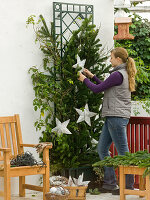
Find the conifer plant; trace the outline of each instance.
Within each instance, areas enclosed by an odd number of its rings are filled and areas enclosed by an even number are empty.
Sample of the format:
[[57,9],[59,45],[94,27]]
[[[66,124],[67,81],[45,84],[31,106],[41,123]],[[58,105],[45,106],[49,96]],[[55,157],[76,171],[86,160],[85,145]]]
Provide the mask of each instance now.
[[[40,15],[40,20],[35,24],[34,16],[30,16],[27,21],[27,24],[32,24],[36,35],[36,39],[40,44],[40,48],[43,53],[43,66],[41,71],[38,67],[34,66],[29,69],[31,76],[35,97],[33,101],[34,110],[40,113],[39,119],[35,123],[35,127],[43,132],[39,142],[53,142],[53,147],[50,153],[50,158],[51,168],[53,171],[57,171],[61,169],[90,165],[99,160],[96,150],[96,145],[92,142],[98,140],[101,130],[103,124],[103,120],[100,115],[103,93],[95,94],[88,89],[85,85],[78,80],[78,70],[80,70],[80,65],[76,69],[71,66],[77,63],[77,54],[81,60],[86,60],[85,67],[102,80],[104,79],[104,74],[108,72],[109,68],[106,64],[107,56],[98,37],[99,29],[97,29],[95,25],[91,23],[92,17],[88,19],[84,19],[80,27],[72,33],[70,38],[63,47],[63,53],[60,57],[60,43],[59,38],[55,38],[53,23],[49,29],[42,15]],[[97,116],[91,118],[91,127],[84,121],[77,123],[79,116],[75,108],[83,110],[86,104],[88,103],[89,111],[97,113]],[[62,123],[70,119],[67,128],[72,134],[68,134],[52,132],[52,130],[56,125],[56,118]]]

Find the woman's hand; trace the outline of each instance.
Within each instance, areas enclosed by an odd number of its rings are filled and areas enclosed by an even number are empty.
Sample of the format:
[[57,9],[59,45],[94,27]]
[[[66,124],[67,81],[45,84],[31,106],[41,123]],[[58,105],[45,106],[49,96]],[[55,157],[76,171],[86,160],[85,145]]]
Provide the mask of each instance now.
[[86,77],[87,76],[84,76],[80,71],[79,74],[78,80],[82,82],[83,82]]
[[91,73],[88,69],[84,68],[84,71],[83,71],[86,76],[90,78],[93,78],[94,74]]

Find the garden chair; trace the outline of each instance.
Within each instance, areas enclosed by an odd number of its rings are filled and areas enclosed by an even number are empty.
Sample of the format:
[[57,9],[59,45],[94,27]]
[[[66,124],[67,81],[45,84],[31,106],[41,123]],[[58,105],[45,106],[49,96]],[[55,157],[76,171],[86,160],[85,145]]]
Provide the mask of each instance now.
[[[4,200],[10,200],[11,198],[11,191],[10,178],[13,177],[19,177],[19,196],[24,198],[25,194],[25,189],[27,189],[39,191],[43,192],[43,200],[45,200],[45,193],[49,192],[49,149],[52,148],[52,144],[50,143],[44,148],[43,153],[43,161],[46,165],[43,166],[39,165],[27,166],[11,167],[10,164],[10,160],[20,154],[24,153],[24,147],[33,147],[36,145],[32,144],[23,144],[22,140],[22,136],[20,122],[19,116],[20,115],[16,114],[14,116],[2,117],[0,117],[0,140],[1,138],[0,147],[0,161],[3,161],[3,165],[0,166],[0,177],[4,177],[4,192],[0,190],[0,196],[4,196]],[[42,186],[38,186],[27,184],[25,184],[25,176],[32,175],[37,175],[42,173],[43,177],[43,188]]]

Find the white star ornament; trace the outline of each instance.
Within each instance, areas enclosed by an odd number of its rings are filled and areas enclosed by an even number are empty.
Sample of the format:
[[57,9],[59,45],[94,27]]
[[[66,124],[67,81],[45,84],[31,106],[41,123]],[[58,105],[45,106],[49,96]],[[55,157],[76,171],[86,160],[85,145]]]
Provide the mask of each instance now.
[[77,123],[84,121],[90,126],[91,126],[91,122],[90,117],[92,117],[96,115],[97,115],[97,113],[91,112],[89,111],[88,104],[86,104],[85,107],[84,111],[81,110],[76,108],[76,110],[80,116],[79,117],[77,121]]
[[62,123],[56,118],[56,127],[52,129],[52,132],[57,132],[59,136],[61,133],[69,134],[73,134],[67,129],[68,122],[69,124],[70,119]]
[[77,54],[77,63],[71,67],[75,68],[79,67],[77,66],[81,67],[81,71],[80,69],[79,72],[83,72],[84,71],[84,67],[86,59],[85,59],[81,61],[79,56]]

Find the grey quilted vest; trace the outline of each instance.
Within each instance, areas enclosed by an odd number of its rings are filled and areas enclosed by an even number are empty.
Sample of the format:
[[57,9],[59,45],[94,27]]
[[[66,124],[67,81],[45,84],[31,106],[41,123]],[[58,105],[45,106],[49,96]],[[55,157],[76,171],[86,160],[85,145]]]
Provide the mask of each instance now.
[[123,75],[123,80],[122,84],[118,86],[114,86],[104,91],[104,95],[102,111],[102,117],[111,116],[122,117],[126,118],[130,118],[131,112],[131,93],[129,89],[128,76],[126,69],[126,64],[124,63],[114,68],[111,72],[118,71]]

